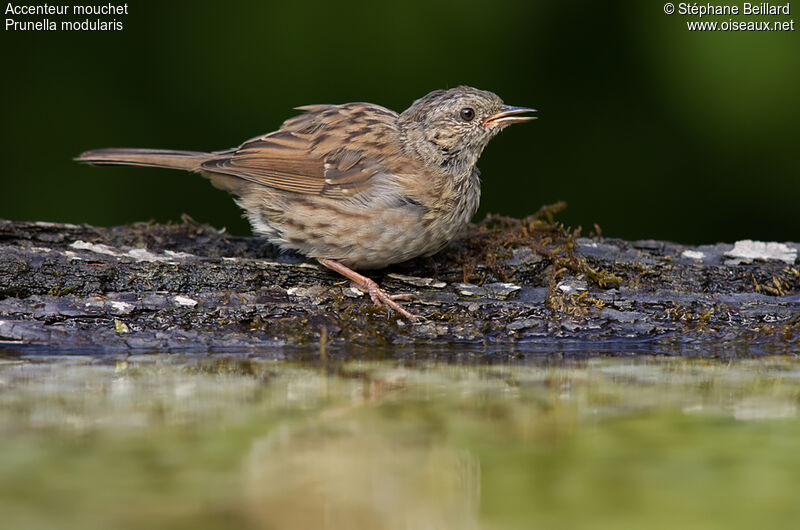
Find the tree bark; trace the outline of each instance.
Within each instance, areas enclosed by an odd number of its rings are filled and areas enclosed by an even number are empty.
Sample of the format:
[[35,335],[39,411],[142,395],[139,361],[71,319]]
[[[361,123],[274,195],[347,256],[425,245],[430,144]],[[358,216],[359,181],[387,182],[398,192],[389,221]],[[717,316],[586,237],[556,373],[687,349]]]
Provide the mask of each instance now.
[[425,320],[413,324],[379,306],[332,272],[297,255],[283,254],[261,238],[233,236],[190,220],[178,225],[138,224],[107,228],[47,223],[0,221],[0,348],[68,352],[171,351],[271,351],[282,357],[295,346],[362,345],[410,353],[422,345],[454,353],[514,351],[523,355],[585,349],[616,352],[653,352],[707,355],[794,353],[800,352],[800,273],[796,264],[800,244],[720,244],[691,247],[660,241],[627,241],[605,238],[580,238],[554,223],[532,218],[524,220],[489,218],[437,256],[366,273],[390,294],[409,293],[416,299],[403,305]]

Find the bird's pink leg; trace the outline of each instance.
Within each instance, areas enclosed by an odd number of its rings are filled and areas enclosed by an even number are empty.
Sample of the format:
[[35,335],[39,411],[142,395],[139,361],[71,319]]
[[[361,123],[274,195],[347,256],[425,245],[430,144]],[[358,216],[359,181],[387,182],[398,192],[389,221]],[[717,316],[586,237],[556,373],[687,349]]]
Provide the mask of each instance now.
[[328,268],[344,276],[352,281],[360,288],[368,293],[372,301],[377,305],[385,304],[405,317],[409,320],[413,322],[419,318],[401,307],[392,297],[379,288],[376,282],[356,272],[342,264],[334,260],[328,259],[318,259],[319,263]]

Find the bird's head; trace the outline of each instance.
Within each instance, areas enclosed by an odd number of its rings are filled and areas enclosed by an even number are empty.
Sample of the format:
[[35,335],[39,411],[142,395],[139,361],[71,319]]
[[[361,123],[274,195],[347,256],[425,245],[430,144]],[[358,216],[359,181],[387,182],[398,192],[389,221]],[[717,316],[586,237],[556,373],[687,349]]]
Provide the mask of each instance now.
[[535,120],[535,109],[508,106],[494,93],[465,86],[461,86],[453,89],[434,91],[415,101],[399,118],[399,125],[410,146],[427,161],[449,167],[453,173],[470,172],[489,140],[509,124]]

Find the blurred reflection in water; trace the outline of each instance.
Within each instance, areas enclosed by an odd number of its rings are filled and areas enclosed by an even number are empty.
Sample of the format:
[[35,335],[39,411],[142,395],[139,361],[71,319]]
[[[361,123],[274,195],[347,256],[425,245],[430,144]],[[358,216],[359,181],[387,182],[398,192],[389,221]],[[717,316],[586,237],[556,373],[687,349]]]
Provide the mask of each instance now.
[[330,424],[301,430],[280,429],[263,439],[256,441],[245,463],[246,494],[250,516],[267,527],[315,529],[325,528],[372,529],[476,528],[480,496],[480,463],[469,451],[456,449],[428,439],[423,432],[416,441],[398,439],[383,432],[377,432],[368,424],[347,422],[343,425]]
[[729,362],[661,358],[605,359],[542,365],[456,365],[398,362],[346,362],[315,366],[261,359],[163,356],[119,358],[63,357],[0,358],[0,512],[7,528],[274,528],[285,529],[662,528],[712,528],[791,527],[800,517],[795,491],[800,483],[800,454],[795,443],[800,436],[800,362],[795,357]]

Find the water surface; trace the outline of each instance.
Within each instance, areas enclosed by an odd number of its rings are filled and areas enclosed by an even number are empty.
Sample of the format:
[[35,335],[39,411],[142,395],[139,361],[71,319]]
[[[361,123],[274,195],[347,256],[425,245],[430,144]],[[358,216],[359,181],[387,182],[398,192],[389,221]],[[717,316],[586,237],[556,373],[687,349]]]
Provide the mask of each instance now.
[[148,355],[107,357],[7,355],[0,359],[0,510],[5,528],[233,528],[320,529],[711,528],[796,527],[800,521],[800,416],[800,362],[787,357],[722,361],[646,356],[536,361],[456,364],[414,360],[295,362],[255,356]]

